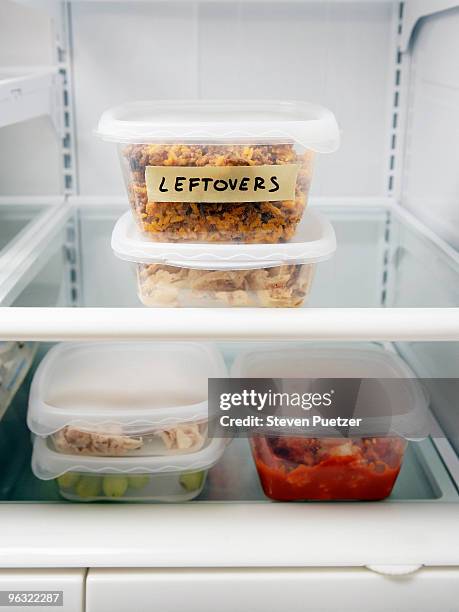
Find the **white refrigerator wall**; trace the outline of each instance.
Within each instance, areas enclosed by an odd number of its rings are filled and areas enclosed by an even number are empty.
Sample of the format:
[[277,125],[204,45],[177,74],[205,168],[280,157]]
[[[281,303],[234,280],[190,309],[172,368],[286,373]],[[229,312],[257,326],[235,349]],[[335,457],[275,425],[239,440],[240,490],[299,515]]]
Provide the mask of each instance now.
[[[457,172],[459,153],[459,37],[459,8],[442,11],[419,21],[408,52],[397,65],[398,26],[409,30],[407,19],[399,25],[400,3],[391,0],[359,1],[223,1],[211,2],[175,1],[72,1],[69,7],[69,27],[74,95],[71,101],[76,139],[77,192],[82,196],[125,195],[115,146],[99,141],[93,132],[101,112],[107,107],[137,98],[293,98],[316,101],[333,108],[342,129],[342,147],[337,154],[319,157],[311,196],[363,197],[401,195],[403,204],[454,246],[459,244],[459,185]],[[0,129],[0,195],[56,194],[62,189],[59,138],[47,117]],[[0,65],[49,64],[55,61],[54,33],[50,17],[31,2],[26,6],[11,0],[0,2]],[[390,167],[394,132],[397,138],[394,169]],[[419,0],[407,0],[404,4],[405,16]],[[396,181],[393,190],[389,190],[389,177],[395,172]],[[394,130],[394,111],[398,112],[398,124]],[[402,83],[395,86],[400,67]],[[430,3],[429,10],[446,5]],[[395,103],[397,89],[401,95]]]
[[[125,195],[115,147],[99,141],[93,133],[100,115],[107,107],[133,99],[164,98],[285,98],[316,101],[333,109],[342,128],[343,142],[338,154],[319,157],[312,196],[386,196],[395,51],[394,22],[397,18],[397,5],[391,2],[202,2],[172,2],[72,2],[69,10],[73,68],[74,104],[79,194],[84,195]],[[46,120],[39,119],[26,125],[13,126],[0,134],[0,185],[3,194],[55,193],[55,186],[47,176],[50,167],[59,172],[55,138],[49,143]],[[0,45],[0,63],[25,62],[20,55],[22,45],[45,46],[46,35],[42,12],[5,1],[0,17],[3,23],[13,23],[13,30],[25,33],[19,42],[9,35],[8,44]],[[27,179],[20,155],[30,148],[40,141],[40,160],[27,165]],[[17,61],[8,49],[19,47]],[[35,18],[37,27],[30,27]]]
[[402,201],[414,214],[455,247],[459,248],[459,7],[429,17],[419,23],[412,42],[412,55],[408,109],[406,147]]
[[[29,196],[47,194],[58,194],[61,189],[61,180],[59,142],[49,116],[40,118],[0,128],[0,195],[12,195]],[[54,34],[51,20],[46,13],[38,8],[23,5],[7,0],[0,0],[0,77],[3,67],[53,65],[55,61]]]
[[317,101],[333,109],[343,130],[343,146],[337,155],[319,157],[312,194],[327,196],[367,196],[384,195],[387,170],[386,156],[390,117],[388,92],[393,74],[394,41],[392,35],[392,3],[283,2],[227,2],[207,3],[179,2],[155,3],[135,2],[73,3],[72,8],[73,59],[80,194],[124,194],[115,147],[96,140],[93,131],[104,108],[134,99],[163,98],[279,98]]

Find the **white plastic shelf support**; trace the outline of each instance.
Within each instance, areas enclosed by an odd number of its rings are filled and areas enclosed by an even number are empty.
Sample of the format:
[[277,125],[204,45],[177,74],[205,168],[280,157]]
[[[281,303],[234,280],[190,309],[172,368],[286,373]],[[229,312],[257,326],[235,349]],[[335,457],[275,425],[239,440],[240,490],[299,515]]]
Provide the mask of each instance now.
[[46,504],[0,504],[0,567],[94,567],[202,568],[243,567],[353,567],[370,566],[388,571],[389,567],[408,570],[421,565],[433,567],[459,566],[459,531],[457,527],[457,503],[343,503],[290,504],[286,503],[239,503],[205,504],[193,502],[188,504],[120,504],[116,505]]
[[60,123],[58,110],[59,92],[59,76],[57,67],[0,67],[0,128],[37,117],[45,115],[50,115],[56,129],[59,129]]
[[186,340],[316,340],[357,341],[361,340],[384,341],[459,341],[459,308],[381,308],[235,309],[213,309],[210,313],[203,309],[184,309],[164,308],[156,310],[136,308],[29,308],[9,307],[0,309],[0,337],[4,340],[62,341],[115,340],[181,339]]

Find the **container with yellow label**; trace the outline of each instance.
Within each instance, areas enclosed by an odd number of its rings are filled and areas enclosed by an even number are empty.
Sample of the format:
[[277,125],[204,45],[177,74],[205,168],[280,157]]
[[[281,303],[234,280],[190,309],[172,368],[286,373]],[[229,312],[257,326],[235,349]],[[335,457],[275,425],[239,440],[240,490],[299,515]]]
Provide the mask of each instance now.
[[171,101],[133,103],[104,112],[97,130],[102,137],[119,143],[119,151],[131,206],[139,228],[155,240],[165,242],[210,242],[275,243],[288,241],[293,237],[306,205],[312,176],[314,153],[335,151],[339,143],[339,131],[333,114],[325,108],[305,103],[259,101]]

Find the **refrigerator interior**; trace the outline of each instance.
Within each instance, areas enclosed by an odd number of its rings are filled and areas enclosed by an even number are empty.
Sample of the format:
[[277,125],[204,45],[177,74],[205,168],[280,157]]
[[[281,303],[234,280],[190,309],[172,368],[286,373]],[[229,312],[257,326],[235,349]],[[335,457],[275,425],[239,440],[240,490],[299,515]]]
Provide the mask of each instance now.
[[[31,439],[25,423],[29,386],[34,369],[52,344],[61,340],[185,338],[219,342],[229,364],[237,352],[256,343],[378,343],[398,353],[421,378],[457,377],[459,360],[458,306],[459,302],[459,223],[457,197],[459,54],[458,43],[459,9],[454,2],[367,0],[319,1],[108,1],[8,0],[0,6],[0,24],[10,24],[0,42],[0,142],[0,338],[38,343],[34,364],[0,423],[0,531],[8,542],[0,565],[21,567],[21,551],[14,548],[11,516],[20,517],[27,535],[47,516],[56,524],[51,559],[43,557],[47,543],[42,532],[35,552],[29,550],[30,567],[109,566],[113,561],[93,533],[104,524],[100,508],[111,514],[111,529],[119,529],[126,556],[113,562],[117,566],[252,566],[302,565],[295,553],[277,541],[278,562],[263,543],[263,534],[250,534],[259,551],[245,556],[237,551],[248,531],[228,534],[226,558],[220,557],[211,534],[227,521],[255,524],[263,507],[265,526],[289,523],[299,529],[298,539],[306,546],[312,527],[303,528],[297,505],[273,504],[262,493],[246,440],[235,440],[211,474],[199,499],[168,510],[161,505],[87,506],[80,517],[72,504],[60,499],[55,481],[39,481],[30,472]],[[343,132],[339,153],[318,160],[310,204],[327,215],[335,227],[339,248],[335,258],[320,265],[307,307],[293,311],[245,309],[201,311],[141,308],[131,267],[114,257],[109,243],[114,222],[127,207],[115,146],[99,141],[93,131],[104,108],[135,98],[209,98],[312,99],[333,109]],[[431,409],[444,435],[411,444],[393,495],[379,504],[306,505],[316,530],[324,535],[339,511],[345,530],[361,522],[361,541],[374,535],[374,549],[367,555],[359,539],[348,561],[337,557],[331,540],[325,539],[323,556],[314,547],[308,565],[387,565],[385,531],[393,529],[394,565],[459,565],[455,544],[459,486],[459,440],[453,435],[458,407],[456,397],[444,397],[433,388]],[[128,536],[121,524],[129,517],[140,522],[147,542],[160,543],[151,553],[138,541],[129,553]],[[149,522],[152,516],[181,524],[167,554],[165,537]],[[428,520],[433,540],[423,542],[415,555],[401,535],[423,528]],[[183,524],[203,539],[201,560],[195,550],[184,560],[180,537],[190,537]],[[72,523],[82,542],[69,535],[71,562],[58,538]]]
[[[51,345],[40,343],[32,367],[0,423],[1,454],[0,459],[3,466],[0,483],[0,502],[69,503],[60,496],[56,480],[41,481],[33,475],[31,469],[31,455],[33,438],[27,428],[26,417],[30,384],[35,369]],[[457,465],[450,460],[459,441],[456,437],[449,440],[441,434],[434,440],[428,439],[410,442],[394,492],[382,503],[419,502],[450,503],[459,501],[457,485]],[[222,458],[210,472],[204,490],[193,503],[220,502],[247,502],[272,503],[264,495],[259,482],[247,439],[239,438],[231,441]],[[261,348],[276,350],[280,346],[286,348],[308,347],[308,343],[264,343],[237,342],[219,344],[229,369],[240,351]],[[430,408],[438,421],[449,417],[444,405],[445,398],[432,392]],[[445,358],[457,357],[457,346],[444,345],[440,353]],[[361,349],[378,343],[346,343],[339,346]],[[436,348],[433,342],[424,346],[423,355],[431,354]],[[389,350],[396,350],[391,345],[378,344]],[[412,346],[400,347],[409,354]],[[327,346],[331,343],[316,343],[312,346]],[[457,435],[457,427],[449,423]]]

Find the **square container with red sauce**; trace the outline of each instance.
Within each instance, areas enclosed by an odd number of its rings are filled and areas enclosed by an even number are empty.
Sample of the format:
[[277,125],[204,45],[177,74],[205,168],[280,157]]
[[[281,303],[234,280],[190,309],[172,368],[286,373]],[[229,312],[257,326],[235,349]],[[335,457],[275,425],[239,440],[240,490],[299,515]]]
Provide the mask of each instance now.
[[[287,432],[262,432],[251,437],[250,441],[253,457],[264,493],[270,498],[277,501],[380,500],[390,495],[401,469],[409,435],[403,426],[413,421],[412,416],[417,417],[416,410],[426,410],[426,398],[416,380],[409,380],[413,392],[410,396],[416,405],[402,408],[401,429],[384,435],[357,437],[354,429],[352,437],[319,437],[291,435]],[[235,360],[231,375],[236,378],[375,378],[387,379],[394,378],[414,379],[415,375],[396,354],[375,345],[364,348],[297,348],[266,351],[256,350],[242,354]]]
[[262,486],[266,495],[275,500],[283,501],[306,500],[381,500],[390,495],[400,470],[407,444],[406,440],[400,437],[350,438],[323,438],[275,437],[259,436],[251,439],[252,452]]

